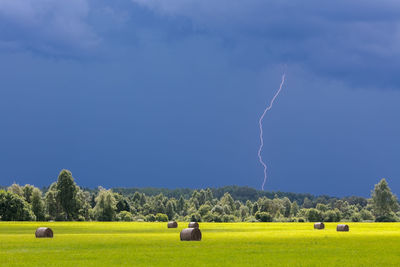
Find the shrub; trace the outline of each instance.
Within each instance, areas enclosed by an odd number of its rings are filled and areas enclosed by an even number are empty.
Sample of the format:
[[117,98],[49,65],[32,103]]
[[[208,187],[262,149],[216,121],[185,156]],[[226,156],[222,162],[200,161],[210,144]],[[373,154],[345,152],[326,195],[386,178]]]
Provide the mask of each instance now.
[[320,203],[319,202],[316,206],[316,209],[320,211],[325,212],[329,210],[329,207],[327,205]]
[[215,214],[215,213],[218,214],[222,215],[224,213],[223,209],[220,205],[216,205],[212,208],[211,212]]
[[86,221],[86,218],[84,216],[80,215],[78,215],[77,220],[78,221]]
[[354,213],[351,217],[351,221],[354,222],[360,222],[362,219],[361,214],[356,212],[357,213]]
[[222,219],[224,223],[225,222],[233,222],[235,221],[235,217],[232,215],[223,215]]
[[16,194],[10,192],[0,191],[0,220],[5,221],[25,221],[36,220],[36,216],[33,213],[29,204],[20,196]]
[[328,210],[327,212],[323,213],[323,220],[326,222],[339,222],[341,220],[340,211],[336,209],[334,210]]
[[190,216],[190,221],[195,222],[201,222],[201,217],[199,213],[192,213]]
[[389,213],[389,214],[381,216],[376,217],[375,221],[378,222],[395,222],[399,221],[399,218],[392,212]]
[[308,221],[313,222],[318,222],[323,220],[322,213],[322,212],[314,208],[311,208],[310,210],[309,208],[306,214],[307,218]]
[[204,216],[211,211],[211,207],[209,205],[205,204],[201,206],[200,206],[198,211],[201,216]]
[[202,221],[208,222],[212,222],[213,220],[213,215],[209,212],[202,217]]
[[122,212],[118,213],[117,218],[120,221],[124,221],[129,222],[134,220],[133,215],[128,211],[120,211]]
[[142,215],[138,215],[134,217],[133,220],[139,222],[141,222],[146,221],[146,217]]
[[374,220],[374,216],[373,216],[372,212],[368,211],[370,210],[362,209],[360,212],[360,214],[362,218],[362,220]]
[[157,213],[155,217],[155,220],[161,222],[167,222],[168,220],[168,216],[165,214],[161,213]]
[[152,214],[148,214],[147,216],[146,214],[146,221],[148,222],[152,222],[156,221],[156,217]]
[[222,222],[223,220],[222,216],[218,213],[212,213],[212,220],[215,222]]
[[267,212],[258,212],[260,211],[256,212],[255,217],[258,220],[262,222],[272,222],[273,218],[271,214]]
[[258,221],[255,217],[251,216],[250,216],[246,218],[245,221],[246,222],[257,222]]

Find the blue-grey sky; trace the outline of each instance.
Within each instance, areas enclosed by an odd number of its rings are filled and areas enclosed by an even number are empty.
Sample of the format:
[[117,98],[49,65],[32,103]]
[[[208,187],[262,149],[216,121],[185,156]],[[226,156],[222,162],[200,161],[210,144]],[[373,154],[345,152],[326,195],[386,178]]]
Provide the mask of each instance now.
[[0,184],[27,183],[43,186],[53,182],[62,168],[70,169],[79,185],[93,187],[100,185],[107,187],[212,187],[235,184],[261,188],[263,172],[256,156],[259,144],[258,119],[279,85],[282,73],[286,68],[287,78],[283,91],[264,120],[265,145],[263,156],[269,168],[265,189],[335,195],[367,195],[380,178],[386,177],[394,193],[400,193],[400,1],[340,0],[323,3],[315,0],[298,1],[274,0],[117,0],[113,1],[95,0],[0,0]]

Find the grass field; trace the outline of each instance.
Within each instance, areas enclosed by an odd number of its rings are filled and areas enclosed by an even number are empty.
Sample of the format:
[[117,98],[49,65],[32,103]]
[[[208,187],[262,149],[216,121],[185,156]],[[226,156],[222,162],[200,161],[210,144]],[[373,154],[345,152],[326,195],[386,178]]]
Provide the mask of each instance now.
[[[178,229],[167,229],[166,223],[132,223],[114,222],[110,223],[92,222],[53,222],[49,223],[15,222],[0,222],[0,266],[107,266],[114,265],[139,266],[249,266],[400,266],[400,223],[350,223],[350,232],[336,232],[336,223],[326,223],[326,230],[314,230],[312,223],[200,223],[204,240],[198,242],[180,242],[178,233],[188,223],[179,223]],[[35,229],[40,226],[50,226],[54,231],[54,239],[36,239],[34,235]]]

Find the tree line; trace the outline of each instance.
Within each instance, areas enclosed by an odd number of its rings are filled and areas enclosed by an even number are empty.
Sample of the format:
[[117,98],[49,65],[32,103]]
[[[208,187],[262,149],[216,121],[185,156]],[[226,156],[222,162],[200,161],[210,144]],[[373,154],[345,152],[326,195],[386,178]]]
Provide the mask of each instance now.
[[42,190],[31,185],[21,186],[15,183],[6,188],[0,189],[0,220],[5,221],[160,221],[176,220],[181,221],[214,222],[274,222],[309,222],[323,221],[327,222],[350,221],[356,222],[365,221],[400,221],[399,203],[396,196],[392,193],[385,179],[376,184],[371,194],[371,198],[355,197],[338,198],[326,196],[317,197],[309,194],[303,194],[276,192],[265,192],[246,187],[231,186],[214,189],[209,188],[198,190],[189,189],[123,188],[106,189],[101,187],[94,189],[82,188],[77,185],[70,171],[62,170],[59,175],[57,181]]

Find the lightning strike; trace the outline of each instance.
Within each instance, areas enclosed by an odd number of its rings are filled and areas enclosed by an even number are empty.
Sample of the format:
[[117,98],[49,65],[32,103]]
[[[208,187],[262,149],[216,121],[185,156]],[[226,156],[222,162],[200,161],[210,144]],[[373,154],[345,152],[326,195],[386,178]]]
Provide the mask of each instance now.
[[264,179],[262,185],[262,190],[264,190],[264,188],[267,178],[267,166],[265,162],[263,161],[261,153],[264,145],[263,134],[263,125],[262,123],[264,118],[266,114],[272,107],[274,103],[274,102],[280,93],[284,84],[285,80],[285,72],[282,76],[282,79],[278,90],[270,102],[269,106],[266,107],[259,120],[259,125],[260,133],[259,138],[260,136],[260,146],[258,151],[258,155],[259,161],[262,165],[264,169]]

